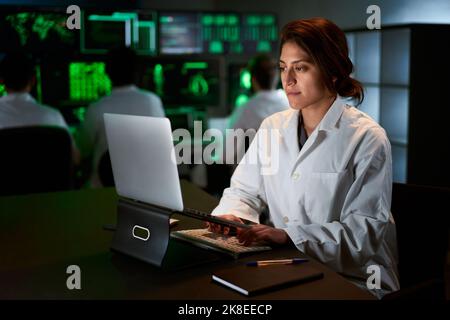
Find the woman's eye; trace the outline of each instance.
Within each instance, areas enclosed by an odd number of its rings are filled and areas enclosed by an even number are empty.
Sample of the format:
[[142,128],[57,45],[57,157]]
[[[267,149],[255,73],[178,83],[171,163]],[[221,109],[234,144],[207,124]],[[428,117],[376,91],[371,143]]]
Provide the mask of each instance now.
[[279,67],[280,72],[284,72],[286,68],[284,67]]
[[295,67],[295,70],[298,71],[305,71],[305,69],[302,65],[301,67]]

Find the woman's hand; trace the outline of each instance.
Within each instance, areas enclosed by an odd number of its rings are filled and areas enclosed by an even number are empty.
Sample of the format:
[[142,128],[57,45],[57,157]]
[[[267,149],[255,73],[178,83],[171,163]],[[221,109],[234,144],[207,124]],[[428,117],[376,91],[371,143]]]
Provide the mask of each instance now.
[[245,246],[249,246],[254,242],[258,242],[265,241],[269,243],[280,244],[284,244],[288,243],[290,239],[288,235],[285,231],[281,229],[277,229],[266,225],[261,224],[257,224],[248,229],[243,229],[238,233],[237,237],[240,243],[241,243]]
[[[209,231],[216,233],[221,233],[225,234],[225,235],[230,233],[230,227],[226,226],[223,226],[219,224],[215,224],[210,222],[206,222],[206,225]],[[216,217],[244,224],[244,222],[239,218],[233,215],[229,214],[224,214],[226,215],[219,215]],[[238,228],[232,228],[237,230],[238,235],[243,229]]]

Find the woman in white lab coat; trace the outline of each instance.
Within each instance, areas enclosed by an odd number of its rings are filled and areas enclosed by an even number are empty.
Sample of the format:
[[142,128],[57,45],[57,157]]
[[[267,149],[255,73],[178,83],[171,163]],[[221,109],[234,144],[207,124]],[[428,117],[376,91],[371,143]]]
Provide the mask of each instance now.
[[[230,187],[224,190],[220,203],[213,213],[227,219],[238,221],[245,219],[259,223],[259,215],[267,206],[273,226],[258,224],[247,230],[238,230],[238,239],[246,245],[263,240],[275,244],[293,243],[299,250],[329,266],[362,287],[367,288],[366,281],[375,272],[380,275],[380,282],[371,277],[372,293],[380,297],[387,292],[399,290],[396,262],[397,257],[395,226],[390,210],[392,181],[391,162],[391,148],[385,132],[377,123],[364,113],[346,104],[343,98],[353,98],[360,103],[363,98],[363,89],[360,83],[350,77],[353,67],[349,58],[345,34],[331,21],[319,18],[289,22],[281,32],[280,70],[282,83],[288,97],[291,109],[272,115],[264,120],[252,144],[232,177]],[[211,229],[217,232],[223,231],[216,225],[210,225]]]

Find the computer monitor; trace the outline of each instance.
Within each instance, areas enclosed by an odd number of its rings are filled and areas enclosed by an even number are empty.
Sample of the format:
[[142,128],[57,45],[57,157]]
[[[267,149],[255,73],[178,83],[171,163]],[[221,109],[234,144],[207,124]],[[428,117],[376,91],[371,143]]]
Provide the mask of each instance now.
[[74,59],[76,60],[56,59],[43,61],[39,66],[39,70],[36,87],[38,100],[43,103],[56,108],[61,111],[69,124],[76,124],[83,120],[86,109],[89,105],[97,101],[102,97],[110,93],[111,89],[111,82],[105,71],[105,62],[97,59],[91,60]]
[[68,52],[72,52],[77,49],[78,45],[77,41],[79,32],[76,30],[69,30],[66,26],[66,22],[68,15],[63,11],[50,11],[50,9],[44,11],[36,9],[18,10],[4,8],[0,12],[0,52],[16,50],[22,50],[35,55],[44,55],[50,53],[64,54]]
[[121,46],[131,47],[136,50],[139,54],[146,55],[155,55],[157,51],[156,40],[156,14],[152,12],[142,13],[136,12],[92,13],[88,12],[83,15],[83,24],[80,35],[81,52],[86,53],[107,53],[108,50]]
[[249,13],[242,15],[242,39],[243,52],[248,54],[263,53],[276,53],[278,49],[279,34],[277,20],[275,14],[267,13],[259,13],[257,14]]
[[221,63],[219,59],[215,59],[195,60],[184,57],[179,59],[171,58],[163,58],[145,62],[145,67],[143,81],[143,87],[148,89],[154,92],[161,97],[165,107],[193,106],[198,107],[213,107],[221,105],[221,85],[220,81],[221,71]]
[[252,94],[251,87],[251,75],[247,67],[247,63],[238,63],[234,64],[230,64],[228,68],[228,104],[230,107],[230,113],[237,107],[247,102],[250,98]]
[[68,77],[69,83],[69,99],[72,101],[77,101],[85,103],[88,102],[93,102],[110,93],[112,86],[111,81],[106,73],[106,66],[104,62],[100,62],[69,62],[69,69]]
[[199,13],[176,13],[162,12],[159,16],[159,29],[160,37],[159,35],[160,53],[163,54],[198,54],[203,52],[202,41],[202,27],[200,22],[201,14]]
[[0,83],[0,97],[6,94],[6,90],[4,85]]
[[253,54],[266,52],[273,53],[277,51],[278,45],[278,29],[276,15],[271,13],[253,14],[241,14],[233,12],[162,12],[159,17],[160,39],[160,54],[198,54],[202,53],[215,54]]
[[243,49],[241,41],[241,15],[236,13],[202,13],[201,18],[202,29],[203,51],[206,53],[216,54],[235,53],[239,54],[243,52]]

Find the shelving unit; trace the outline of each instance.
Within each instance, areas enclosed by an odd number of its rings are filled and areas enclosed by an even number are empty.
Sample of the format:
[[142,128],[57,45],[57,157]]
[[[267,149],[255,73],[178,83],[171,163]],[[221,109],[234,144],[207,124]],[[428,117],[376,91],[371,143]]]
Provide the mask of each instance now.
[[355,29],[346,31],[351,58],[355,66],[353,76],[365,86],[365,100],[359,108],[368,114],[386,130],[392,146],[393,166],[393,177],[396,182],[443,186],[450,186],[450,171],[448,167],[450,163],[450,102],[448,95],[450,88],[450,48],[447,43],[450,38],[450,25],[407,24],[403,25],[383,27],[379,30]]

